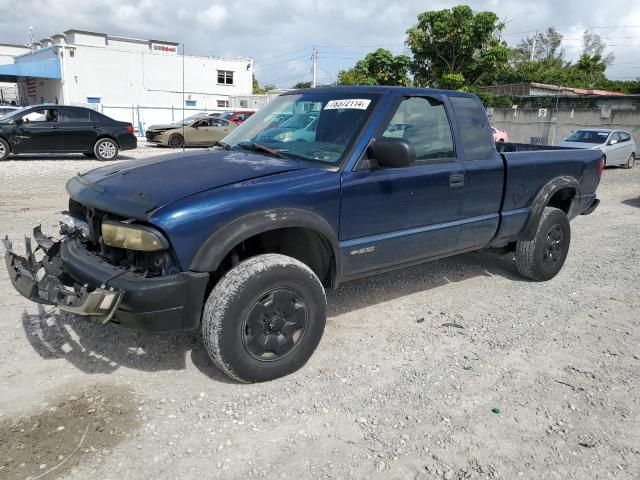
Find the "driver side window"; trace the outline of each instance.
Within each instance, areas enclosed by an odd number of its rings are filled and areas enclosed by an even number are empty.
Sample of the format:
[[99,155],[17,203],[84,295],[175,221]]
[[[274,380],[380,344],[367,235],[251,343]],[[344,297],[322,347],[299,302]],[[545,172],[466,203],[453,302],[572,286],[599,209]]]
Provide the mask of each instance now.
[[24,124],[33,123],[53,122],[58,121],[51,119],[55,117],[53,117],[50,112],[55,112],[55,109],[36,109],[38,110],[33,110],[26,114],[21,117]]
[[403,139],[412,145],[416,152],[416,163],[428,163],[436,160],[451,159],[455,158],[454,144],[449,121],[443,103],[435,99],[427,97],[409,97],[402,100],[392,118],[384,129],[382,139]]

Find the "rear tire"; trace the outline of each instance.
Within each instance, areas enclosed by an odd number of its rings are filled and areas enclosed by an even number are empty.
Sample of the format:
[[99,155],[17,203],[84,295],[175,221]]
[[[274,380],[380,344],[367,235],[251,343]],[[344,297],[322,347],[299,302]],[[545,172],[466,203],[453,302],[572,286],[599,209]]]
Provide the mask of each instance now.
[[518,271],[523,277],[535,281],[546,281],[556,276],[561,269],[566,259],[570,244],[570,226],[568,217],[562,210],[546,206],[540,219],[535,236],[532,241],[517,241],[516,246],[516,263]]
[[184,146],[184,139],[182,135],[175,133],[177,134],[172,134],[169,138],[168,142],[168,146],[171,148],[183,148]]
[[247,259],[225,274],[211,292],[206,302],[202,318],[202,333],[206,349],[211,359],[224,374],[240,382],[259,382],[271,380],[293,373],[305,364],[315,350],[321,339],[326,321],[326,299],[324,289],[319,279],[310,268],[298,260],[279,254],[264,254]]
[[113,139],[109,138],[101,138],[94,144],[93,153],[98,160],[103,161],[109,161],[114,160],[117,158],[119,150],[117,143]]
[[635,161],[635,157],[634,153],[631,153],[624,167],[627,169],[629,169],[633,168]]
[[1,138],[0,139],[0,161],[6,160],[10,153],[10,146],[7,141]]

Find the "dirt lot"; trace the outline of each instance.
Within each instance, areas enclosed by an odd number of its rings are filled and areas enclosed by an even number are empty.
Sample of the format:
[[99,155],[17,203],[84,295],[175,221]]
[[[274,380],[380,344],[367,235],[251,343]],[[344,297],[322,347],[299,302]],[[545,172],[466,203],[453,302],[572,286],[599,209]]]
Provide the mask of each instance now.
[[[629,170],[607,168],[599,193],[603,203],[593,215],[574,220],[571,251],[563,272],[549,283],[535,284],[520,280],[510,257],[470,254],[344,285],[329,295],[329,320],[323,340],[307,366],[294,375],[267,384],[239,386],[220,376],[208,359],[197,333],[153,334],[88,325],[30,303],[12,290],[4,269],[0,273],[0,478],[45,478],[100,479],[229,478],[349,479],[466,478],[543,479],[640,478],[640,168]],[[37,223],[53,233],[57,221],[55,212],[66,208],[65,182],[71,175],[100,165],[81,157],[30,159],[0,163],[0,232],[18,240]],[[158,149],[141,149],[128,157],[156,154]]]

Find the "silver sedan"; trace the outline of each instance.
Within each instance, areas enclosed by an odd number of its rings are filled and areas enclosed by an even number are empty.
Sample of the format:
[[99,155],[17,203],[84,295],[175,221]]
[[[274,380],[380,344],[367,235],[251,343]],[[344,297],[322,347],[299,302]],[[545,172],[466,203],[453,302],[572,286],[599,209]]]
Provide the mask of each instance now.
[[609,166],[616,165],[620,165],[626,168],[632,168],[634,164],[637,151],[636,147],[636,143],[632,136],[627,132],[609,129],[582,129],[574,132],[558,144],[558,146],[574,148],[595,149],[601,149],[605,157],[605,165]]

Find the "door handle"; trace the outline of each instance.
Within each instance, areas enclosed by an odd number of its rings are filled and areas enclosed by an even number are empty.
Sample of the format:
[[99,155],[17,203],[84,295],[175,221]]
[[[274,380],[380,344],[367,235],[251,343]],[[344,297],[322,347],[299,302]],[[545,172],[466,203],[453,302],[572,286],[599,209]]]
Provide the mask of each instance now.
[[53,129],[58,129],[59,127],[58,125],[54,125],[49,128]]
[[464,185],[464,174],[451,174],[449,183],[450,187],[460,187]]

